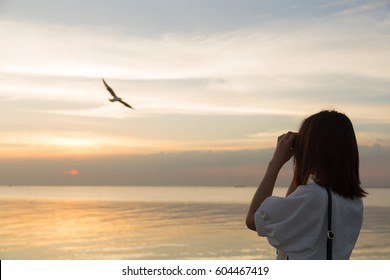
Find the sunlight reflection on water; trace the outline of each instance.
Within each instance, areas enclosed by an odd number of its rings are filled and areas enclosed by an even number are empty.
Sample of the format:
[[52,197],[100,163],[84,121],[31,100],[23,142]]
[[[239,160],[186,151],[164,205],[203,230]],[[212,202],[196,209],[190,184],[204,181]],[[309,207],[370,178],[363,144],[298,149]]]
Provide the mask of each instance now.
[[[53,187],[42,197],[43,189],[32,187],[19,188],[20,192],[14,191],[20,187],[8,188],[8,195],[1,186],[0,221],[0,259],[272,259],[276,256],[274,249],[270,247],[265,239],[246,229],[244,219],[250,199],[254,192],[253,188],[152,188],[135,188],[113,187],[97,189],[93,187],[70,188],[64,187]],[[388,219],[389,207],[366,207],[364,225],[352,258],[357,259],[390,259],[390,244],[388,240],[390,229]],[[153,198],[148,201],[144,201],[148,194]],[[179,202],[180,197],[184,198],[184,202]]]

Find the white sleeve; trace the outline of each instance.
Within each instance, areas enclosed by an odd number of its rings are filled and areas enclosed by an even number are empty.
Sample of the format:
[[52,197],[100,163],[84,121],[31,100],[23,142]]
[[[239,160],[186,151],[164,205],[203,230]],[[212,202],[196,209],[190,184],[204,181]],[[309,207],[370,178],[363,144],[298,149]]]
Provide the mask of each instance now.
[[301,186],[293,193],[287,197],[278,197],[272,196],[267,198],[261,205],[255,214],[255,223],[257,232],[261,236],[266,236],[271,245],[280,250],[287,252],[296,252],[305,249],[312,248],[317,241],[326,215],[324,197],[322,196],[323,192],[319,192],[307,186]]

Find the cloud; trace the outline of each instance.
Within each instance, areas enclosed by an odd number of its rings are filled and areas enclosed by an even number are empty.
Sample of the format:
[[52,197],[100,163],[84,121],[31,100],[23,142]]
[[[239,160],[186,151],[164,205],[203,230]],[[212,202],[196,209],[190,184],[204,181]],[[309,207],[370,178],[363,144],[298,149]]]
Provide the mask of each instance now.
[[386,7],[389,12],[390,5],[390,1],[388,0],[380,0],[378,1],[370,1],[367,3],[360,4],[356,6],[352,7],[336,13],[336,15],[341,16],[351,16],[359,14],[372,12],[380,10],[384,10],[382,9]]
[[[55,185],[61,184],[82,185],[204,185],[228,185],[243,184],[252,185],[257,184],[258,176],[258,170],[262,165],[259,159],[268,157],[270,151],[254,151],[209,152],[200,151],[173,153],[161,153],[146,155],[103,156],[91,158],[71,159],[62,158],[50,159],[13,159],[8,161],[0,160],[0,184],[28,185],[32,184]],[[72,168],[79,171],[77,178],[67,176],[66,171]]]
[[362,145],[359,147],[360,159],[360,172],[362,184],[366,186],[389,186],[390,177],[388,172],[386,171],[390,165],[390,150],[388,145],[384,145],[376,144],[377,145],[368,146]]
[[[144,112],[152,113],[215,114],[282,114],[301,115],[309,113],[308,108],[329,104],[329,93],[324,90],[337,82],[333,103],[339,103],[339,96],[354,83],[345,83],[346,77],[355,77],[355,80],[388,80],[390,35],[379,30],[372,32],[368,22],[348,18],[334,23],[319,19],[308,25],[304,22],[295,21],[288,26],[272,23],[246,29],[214,34],[164,34],[159,36],[143,37],[119,32],[109,33],[99,28],[69,27],[58,25],[51,26],[19,22],[2,22],[0,34],[9,39],[2,47],[0,74],[8,79],[0,87],[0,94],[9,98],[32,98],[90,102],[92,108],[84,110],[71,110],[53,107],[53,112],[77,115],[99,115],[106,104],[107,94],[101,86],[100,77],[106,77],[117,90]],[[356,89],[355,96],[360,96],[362,90]],[[388,90],[388,84],[383,84],[384,90]]]
[[[268,162],[272,155],[273,149],[256,149],[243,151],[203,151],[159,153],[144,155],[100,156],[89,158],[59,158],[5,159],[0,159],[0,184],[29,185],[158,185],[177,185],[181,186],[192,185],[221,185],[230,186],[239,185],[256,186],[262,178]],[[390,148],[377,145],[375,146],[360,146],[361,178],[364,186],[387,186],[390,179],[388,172]],[[291,162],[283,168],[277,183],[278,186],[288,186],[292,177],[292,167]],[[71,169],[78,169],[78,176],[71,177],[65,172]]]
[[[372,18],[348,16],[344,18],[336,17],[323,17],[306,21],[300,19],[271,21],[245,28],[216,33],[176,33],[140,36],[123,30],[113,31],[103,27],[48,25],[41,23],[2,21],[0,25],[0,35],[7,39],[2,46],[0,72],[0,98],[7,101],[0,104],[3,117],[1,121],[3,139],[12,139],[25,148],[8,150],[10,142],[2,141],[2,150],[10,157],[13,153],[34,156],[43,155],[80,156],[84,155],[129,154],[148,154],[160,151],[245,150],[272,146],[272,136],[263,133],[275,131],[294,130],[302,118],[323,109],[335,109],[345,112],[358,125],[367,124],[374,126],[362,136],[363,144],[385,143],[388,132],[382,127],[390,122],[389,81],[390,47],[389,21]],[[132,111],[107,101],[108,95],[101,82],[104,76],[115,91],[138,110]],[[77,144],[66,147],[66,141]],[[379,141],[372,142],[373,137]]]
[[[3,46],[2,69],[11,72],[28,72],[51,75],[86,77],[113,77],[133,80],[222,78],[253,76],[294,75],[320,73],[342,73],[389,76],[380,59],[383,54],[388,54],[387,47],[379,48],[378,44],[373,45],[367,38],[376,39],[377,43],[389,43],[388,34],[373,33],[362,21],[351,33],[350,28],[358,22],[347,19],[332,23],[320,20],[316,21],[311,25],[298,21],[287,27],[269,24],[248,29],[214,34],[167,34],[151,37],[142,37],[124,33],[108,33],[103,29],[95,29],[78,27],[52,26],[11,22],[2,22],[1,34],[9,39]],[[356,67],[356,57],[377,67],[363,69]],[[375,47],[377,52],[370,52]]]

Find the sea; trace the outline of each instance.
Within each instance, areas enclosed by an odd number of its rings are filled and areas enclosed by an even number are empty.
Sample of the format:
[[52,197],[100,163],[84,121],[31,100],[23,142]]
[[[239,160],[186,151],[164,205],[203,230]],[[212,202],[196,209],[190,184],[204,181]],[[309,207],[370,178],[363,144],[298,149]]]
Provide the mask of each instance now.
[[[246,212],[256,188],[243,186],[210,187],[204,186],[185,187],[173,186],[128,187],[108,186],[0,186],[0,259],[5,260],[170,260],[268,260],[275,259],[275,249],[269,245],[266,239],[247,229],[245,225]],[[376,260],[390,260],[390,188],[366,188],[369,194],[364,200],[365,208],[363,226],[351,259]],[[275,188],[274,195],[285,196],[286,188]]]

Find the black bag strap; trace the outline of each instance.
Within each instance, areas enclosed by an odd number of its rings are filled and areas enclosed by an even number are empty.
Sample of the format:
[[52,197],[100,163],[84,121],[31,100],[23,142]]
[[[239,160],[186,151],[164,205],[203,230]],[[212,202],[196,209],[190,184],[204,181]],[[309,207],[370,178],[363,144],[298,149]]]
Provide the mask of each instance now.
[[328,207],[327,214],[328,218],[327,237],[327,260],[332,260],[332,241],[334,237],[334,234],[332,230],[332,198],[330,190],[327,188],[326,188],[328,199]]

